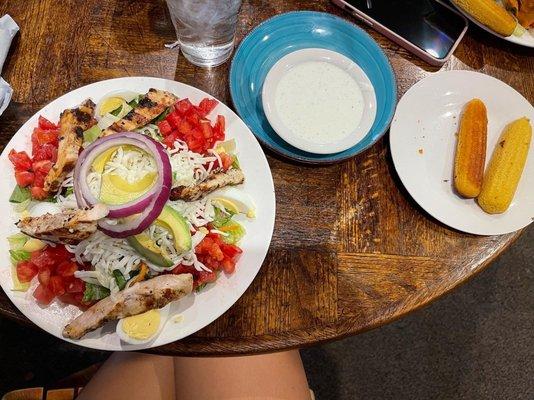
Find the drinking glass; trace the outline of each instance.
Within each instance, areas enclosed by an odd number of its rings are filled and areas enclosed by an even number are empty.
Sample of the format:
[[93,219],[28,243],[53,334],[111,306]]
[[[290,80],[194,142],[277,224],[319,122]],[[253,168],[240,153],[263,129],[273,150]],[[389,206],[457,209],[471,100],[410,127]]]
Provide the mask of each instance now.
[[238,0],[167,0],[167,3],[182,53],[194,65],[205,67],[212,67],[220,65],[229,59],[233,51],[238,14],[242,1]]

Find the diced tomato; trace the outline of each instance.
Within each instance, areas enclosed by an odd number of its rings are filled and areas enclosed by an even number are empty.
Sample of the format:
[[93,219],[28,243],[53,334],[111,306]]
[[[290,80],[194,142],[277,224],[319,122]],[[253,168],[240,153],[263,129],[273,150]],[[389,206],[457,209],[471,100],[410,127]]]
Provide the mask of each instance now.
[[43,200],[47,198],[48,196],[48,192],[47,192],[41,187],[33,186],[30,191],[31,193],[32,198],[36,199],[37,200]]
[[178,113],[179,115],[184,116],[187,112],[193,105],[192,104],[189,100],[190,99],[186,98],[177,102],[175,105],[175,109]]
[[24,152],[17,153],[13,149],[8,156],[15,166],[15,177],[19,186],[31,186],[31,194],[34,199],[42,200],[48,197],[48,193],[43,190],[45,177],[57,159],[57,153],[59,129],[57,125],[41,116],[39,119],[38,125],[34,130],[31,137],[32,145],[32,159]]
[[66,285],[66,292],[69,293],[83,293],[85,289],[85,285],[83,281],[77,278],[73,278],[75,279],[69,281]]
[[203,119],[204,120],[200,120],[200,124],[203,134],[206,139],[212,138],[213,136],[213,130],[211,126],[211,124],[209,120]]
[[44,130],[40,128],[35,128],[32,136],[32,140],[34,139],[38,145],[51,144],[57,147],[58,145],[58,130]]
[[68,251],[65,247],[66,246],[62,245],[59,244],[54,247],[50,246],[46,249],[57,261],[59,263],[63,261],[69,261],[73,258],[73,254]]
[[77,264],[75,262],[69,261],[63,261],[57,266],[56,271],[56,273],[61,276],[64,277],[70,277],[74,276],[74,272],[78,270]]
[[223,170],[228,170],[231,166],[233,164],[234,160],[229,154],[225,153],[221,153],[220,156],[221,160],[223,165],[222,166]]
[[163,138],[163,141],[168,148],[172,149],[174,148],[174,144],[177,139],[177,132],[174,132],[168,135]]
[[172,274],[176,274],[177,275],[181,274],[190,273],[193,275],[195,275],[198,271],[192,266],[187,266],[180,264],[179,264],[172,270],[171,271]]
[[19,186],[24,187],[31,185],[33,182],[35,177],[34,173],[27,171],[15,171],[15,177],[16,181]]
[[235,270],[235,265],[236,265],[235,261],[229,258],[225,258],[222,262],[221,265],[224,272],[228,274],[232,274]]
[[73,293],[63,293],[56,298],[60,299],[58,300],[66,304],[71,304],[75,306],[79,306],[79,304],[74,297]]
[[[159,122],[158,125],[159,130],[164,137],[171,133],[173,130],[173,126],[171,126],[170,120],[169,116],[176,113],[172,113],[164,120]],[[174,126],[175,129],[178,126]]]
[[86,304],[82,303],[83,295],[83,293],[64,293],[64,294],[58,296],[59,300],[66,304],[71,304],[78,307],[82,308],[82,309],[86,307]]
[[[44,186],[45,179],[53,164],[50,160],[40,160],[38,161],[34,161],[32,167],[35,173],[34,181],[33,182],[33,186],[39,188],[43,188]],[[36,191],[37,196],[43,196],[47,197],[49,194],[40,193],[40,190],[38,194]]]
[[234,272],[237,260],[242,251],[238,246],[226,244],[221,240],[221,235],[214,233],[209,233],[199,244],[195,249],[195,252],[199,261],[201,262],[213,271],[223,270],[226,273],[230,274]]
[[35,176],[34,183],[33,181],[33,186],[39,188],[43,188],[46,176],[46,174],[38,173],[36,173]]
[[53,163],[55,163],[57,156],[57,148],[51,144],[47,143],[42,146],[38,145],[34,147],[33,154],[33,161],[49,160]]
[[188,145],[189,149],[193,151],[198,153],[202,153],[205,152],[206,148],[206,141],[201,131],[196,129],[194,129],[184,138]]
[[222,242],[220,235],[217,233],[211,233],[211,232],[206,236],[211,239],[216,243],[219,244],[223,243]]
[[49,268],[42,268],[41,270],[40,268],[38,275],[38,279],[41,284],[45,286],[48,286],[51,275],[51,272]]
[[57,261],[53,254],[46,247],[45,249],[32,252],[30,258],[31,261],[40,271],[44,269],[51,269],[55,265]]
[[193,126],[197,126],[199,123],[201,118],[199,114],[197,112],[195,107],[194,106],[190,108],[186,114],[186,118]]
[[41,250],[32,252],[30,256],[30,261],[19,262],[17,266],[17,276],[21,282],[30,282],[36,274],[40,283],[34,293],[35,298],[41,303],[48,304],[55,296],[59,297],[61,301],[79,306],[82,306],[82,299],[85,288],[85,283],[74,276],[74,272],[79,269],[84,269],[86,266],[80,266],[72,261],[73,255],[68,251],[64,245],[57,245],[53,247],[49,246]]
[[218,141],[223,141],[225,138],[225,120],[224,116],[218,115],[217,118],[216,122],[214,126],[214,132],[215,140]]
[[194,278],[194,286],[197,287],[204,283],[216,281],[217,276],[217,272],[221,270],[228,274],[234,273],[237,260],[242,251],[238,246],[227,244],[223,242],[220,235],[216,233],[209,233],[195,248],[195,253],[199,261],[212,271],[198,271],[192,266],[177,265],[170,273],[176,274],[191,273]]
[[[182,121],[182,119],[178,113],[177,111],[170,113],[163,122],[167,122],[170,126],[170,127],[174,129],[178,129],[179,126]],[[165,125],[164,128],[165,130]]]
[[52,301],[54,297],[54,293],[45,286],[41,284],[39,284],[35,290],[33,294],[33,295],[39,303],[44,304],[48,304]]
[[224,255],[218,243],[211,238],[212,237],[207,236],[199,243],[195,249],[195,253],[202,255],[208,255],[215,260],[220,261],[224,259]]
[[39,128],[40,128],[44,130],[53,130],[58,129],[58,126],[47,119],[41,116],[39,116],[38,123]]
[[31,159],[25,151],[20,152],[16,152],[13,148],[9,153],[8,157],[14,166],[16,170],[23,171],[25,171],[31,168],[32,162],[31,164]]
[[32,168],[35,173],[41,173],[45,175],[49,172],[53,165],[53,163],[49,160],[37,160],[32,163]]
[[38,268],[34,264],[29,261],[22,261],[18,263],[16,268],[17,276],[18,280],[22,283],[30,282],[38,273]]
[[50,290],[54,293],[55,296],[59,296],[63,295],[66,291],[64,283],[62,277],[58,276],[54,276],[50,277],[48,286]]
[[226,256],[232,259],[242,253],[242,250],[237,246],[231,244],[221,243],[220,245],[221,249],[225,255]]
[[218,101],[214,99],[204,98],[200,103],[198,107],[198,108],[201,112],[201,117],[203,118],[209,114],[218,104]]
[[[163,137],[164,144],[169,148],[173,148],[176,139],[182,140],[186,142],[189,149],[194,152],[204,154],[213,147],[216,142],[224,139],[225,120],[223,116],[218,116],[216,124],[213,127],[210,120],[205,117],[218,105],[218,101],[213,99],[205,98],[200,102],[198,106],[193,105],[188,99],[184,99],[176,103],[174,107],[174,111],[167,116],[164,121],[160,122],[158,126]],[[176,136],[173,138],[166,138],[172,135]]]
[[205,283],[215,282],[217,278],[217,276],[216,272],[212,271],[211,272],[207,271],[201,271],[198,273],[198,277],[195,282],[195,286],[197,286],[201,285]]
[[183,120],[183,122],[182,120],[177,128],[178,132],[182,135],[186,135],[190,133],[192,128],[192,127],[187,121]]

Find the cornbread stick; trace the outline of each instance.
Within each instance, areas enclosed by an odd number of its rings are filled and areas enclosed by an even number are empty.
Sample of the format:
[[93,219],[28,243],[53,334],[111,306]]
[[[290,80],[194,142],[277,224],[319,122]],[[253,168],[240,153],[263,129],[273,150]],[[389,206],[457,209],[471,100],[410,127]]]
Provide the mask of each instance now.
[[474,99],[466,104],[460,123],[458,134],[454,170],[454,181],[457,192],[462,196],[468,198],[474,198],[478,196],[481,190],[484,171],[486,153],[487,133],[487,112],[484,103],[478,99]]
[[532,134],[532,128],[528,119],[524,117],[513,122],[506,127],[497,144],[489,164],[484,180],[478,202],[482,209],[486,212],[492,214],[504,213],[510,205],[513,199],[525,165],[529,151]]

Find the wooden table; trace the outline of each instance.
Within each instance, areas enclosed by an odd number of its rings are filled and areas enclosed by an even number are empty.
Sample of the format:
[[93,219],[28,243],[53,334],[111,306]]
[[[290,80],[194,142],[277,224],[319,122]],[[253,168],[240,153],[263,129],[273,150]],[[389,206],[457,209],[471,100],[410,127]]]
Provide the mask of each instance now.
[[[519,236],[520,232],[503,236],[479,237],[460,233],[443,226],[420,209],[405,191],[393,168],[386,139],[382,139],[369,150],[349,161],[325,167],[312,167],[291,163],[267,152],[276,188],[277,200],[276,224],[270,251],[258,277],[240,300],[218,320],[189,338],[157,349],[159,353],[217,355],[273,351],[315,344],[355,334],[387,323],[429,303],[481,271]],[[229,64],[210,70],[197,68],[186,62],[176,49],[168,50],[162,45],[176,40],[164,1],[88,0],[3,0],[0,4],[0,14],[9,13],[21,25],[21,32],[15,41],[2,75],[15,89],[13,102],[0,120],[0,137],[2,148],[27,118],[53,99],[77,87],[107,78],[144,75],[174,79],[197,87],[230,104],[227,79]],[[534,52],[500,40],[472,26],[466,37],[444,69],[471,69],[494,76],[511,85],[532,102],[534,98]],[[238,40],[264,19],[286,11],[312,9],[347,17],[328,1],[280,0],[248,0],[243,3],[239,25]],[[419,80],[437,71],[373,31],[363,27],[381,44],[390,59],[397,76],[399,96]],[[2,293],[0,297],[0,313],[23,322],[28,322]]]

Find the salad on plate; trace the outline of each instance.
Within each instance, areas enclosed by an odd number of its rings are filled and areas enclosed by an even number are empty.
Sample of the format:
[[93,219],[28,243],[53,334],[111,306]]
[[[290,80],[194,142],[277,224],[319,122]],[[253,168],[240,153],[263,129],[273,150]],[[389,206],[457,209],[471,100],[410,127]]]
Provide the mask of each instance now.
[[242,222],[255,217],[254,200],[238,186],[246,180],[236,154],[237,145],[234,139],[226,140],[225,117],[212,115],[219,102],[208,97],[196,104],[163,90],[151,89],[146,93],[124,91],[108,93],[96,104],[89,98],[73,109],[63,110],[57,123],[41,116],[31,136],[31,151],[10,149],[9,159],[13,165],[16,184],[9,200],[20,217],[17,226],[20,232],[9,237],[12,270],[13,290],[28,292],[44,308],[54,302],[72,304],[80,308],[79,315],[64,327],[63,337],[76,340],[112,320],[120,320],[115,331],[124,342],[142,345],[155,339],[169,316],[169,304],[210,284],[216,284],[219,274],[233,274],[242,251],[239,245],[246,232]]

